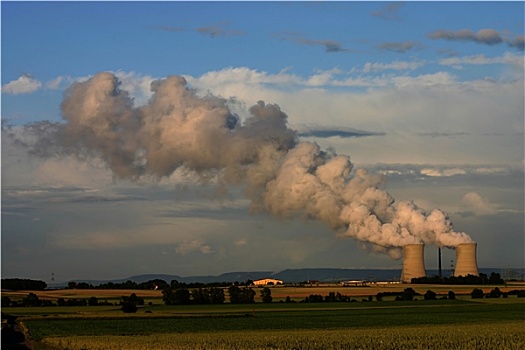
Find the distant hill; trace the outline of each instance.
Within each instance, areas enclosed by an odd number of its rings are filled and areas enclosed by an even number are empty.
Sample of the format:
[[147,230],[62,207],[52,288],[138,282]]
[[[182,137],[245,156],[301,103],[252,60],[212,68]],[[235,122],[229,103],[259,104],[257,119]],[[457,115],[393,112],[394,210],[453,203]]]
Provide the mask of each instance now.
[[[98,285],[109,282],[118,283],[122,283],[128,281],[132,281],[136,283],[141,283],[156,279],[160,279],[169,283],[173,280],[183,283],[194,283],[198,282],[202,283],[225,282],[242,282],[264,278],[272,278],[282,280],[286,283],[299,283],[304,281],[313,280],[321,282],[336,282],[348,280],[391,281],[399,281],[401,274],[401,270],[397,269],[352,269],[330,268],[306,268],[302,269],[286,269],[278,272],[264,271],[229,272],[218,275],[192,276],[185,276],[162,274],[150,274],[138,275],[120,279],[108,280],[86,280],[82,279],[74,280],[76,282],[85,282],[94,285]],[[490,275],[491,272],[501,273],[501,268],[480,268],[478,272]],[[438,275],[438,270],[427,270],[427,276]],[[450,270],[443,270],[443,276],[450,276]],[[57,284],[55,287],[62,286]]]

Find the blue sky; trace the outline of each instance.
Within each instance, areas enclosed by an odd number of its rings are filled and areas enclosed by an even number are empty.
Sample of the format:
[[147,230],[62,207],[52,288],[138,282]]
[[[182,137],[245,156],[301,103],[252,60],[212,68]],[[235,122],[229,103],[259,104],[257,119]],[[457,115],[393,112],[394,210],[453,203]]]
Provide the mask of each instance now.
[[[278,106],[287,116],[288,128],[297,131],[297,146],[304,141],[349,157],[354,166],[347,182],[355,176],[357,168],[367,168],[370,173],[388,176],[381,186],[399,202],[412,200],[429,214],[436,207],[447,212],[456,230],[468,233],[478,244],[478,262],[481,267],[523,267],[525,245],[523,190],[524,2],[66,2],[2,2],[2,96],[2,276],[48,279],[52,271],[63,280],[75,278],[116,278],[139,273],[212,274],[236,270],[275,270],[305,267],[400,267],[400,261],[349,234],[334,233],[322,220],[306,220],[300,212],[291,219],[272,216],[272,205],[257,214],[248,214],[254,200],[243,195],[243,188],[229,182],[224,196],[220,173],[209,174],[206,186],[191,167],[171,167],[154,179],[141,175],[125,179],[106,155],[105,139],[97,137],[88,156],[70,151],[35,155],[34,149],[53,139],[43,127],[48,120],[57,128],[73,123],[74,116],[61,109],[62,102],[71,98],[71,84],[96,84],[95,74],[109,71],[133,100],[133,109],[144,111],[152,96],[151,83],[173,75],[182,76],[199,99],[206,94],[226,99],[226,107],[239,118],[239,125],[250,118],[249,108],[261,100]],[[427,266],[435,267],[435,249],[428,247]],[[187,135],[200,134],[189,127]],[[257,251],[272,252],[262,258]],[[147,147],[134,150],[148,154]],[[454,259],[452,248],[445,254]]]

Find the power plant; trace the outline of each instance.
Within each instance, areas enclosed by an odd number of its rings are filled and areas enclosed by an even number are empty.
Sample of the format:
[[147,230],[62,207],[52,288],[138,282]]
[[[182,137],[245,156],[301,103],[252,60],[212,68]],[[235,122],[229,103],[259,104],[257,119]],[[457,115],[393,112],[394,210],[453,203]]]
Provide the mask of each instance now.
[[401,277],[401,281],[406,283],[410,283],[413,278],[425,277],[426,273],[424,261],[424,244],[410,244],[403,247],[403,264]]
[[454,277],[471,275],[479,276],[477,264],[476,255],[477,243],[465,243],[463,244],[459,244],[456,248],[456,265],[454,273]]

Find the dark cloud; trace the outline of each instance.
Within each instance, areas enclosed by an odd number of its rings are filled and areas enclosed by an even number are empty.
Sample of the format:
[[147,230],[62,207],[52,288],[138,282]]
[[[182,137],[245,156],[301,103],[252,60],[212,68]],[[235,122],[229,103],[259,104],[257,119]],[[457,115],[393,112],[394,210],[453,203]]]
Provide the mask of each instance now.
[[401,7],[403,6],[403,2],[390,2],[385,5],[380,9],[371,13],[372,16],[378,17],[387,20],[398,20],[399,18],[398,12]]
[[477,32],[476,33],[469,29],[463,29],[458,31],[438,30],[427,35],[431,39],[441,39],[450,41],[473,42],[490,46],[505,43],[510,47],[523,51],[525,46],[525,40],[523,35],[519,35],[514,38],[509,38],[503,35],[494,29],[482,29]]
[[359,137],[376,136],[380,136],[385,135],[385,133],[360,130],[352,128],[340,127],[334,127],[308,126],[302,126],[298,132],[298,136],[303,137],[313,137],[322,138],[337,137],[348,138]]
[[332,40],[327,40],[309,39],[304,37],[298,33],[285,33],[281,35],[280,34],[279,39],[287,41],[294,42],[301,45],[316,46],[321,46],[325,48],[325,52],[331,53],[340,52],[355,52],[351,49],[344,48],[340,42]]
[[236,30],[228,29],[228,23],[220,23],[217,24],[199,27],[195,29],[188,29],[183,27],[177,26],[167,26],[163,25],[150,27],[151,29],[163,31],[177,33],[175,32],[194,31],[204,35],[208,35],[213,38],[221,36],[234,36],[243,35],[246,33],[240,30]]
[[381,50],[392,51],[400,53],[405,53],[410,50],[417,50],[423,48],[423,46],[421,43],[413,41],[408,41],[410,42],[387,42],[380,45],[379,48]]
[[521,51],[524,51],[525,47],[525,36],[521,35],[508,42],[509,47],[513,47]]
[[229,24],[225,23],[219,23],[219,24],[207,26],[200,27],[196,29],[197,32],[204,35],[208,35],[214,38],[221,36],[237,36],[246,34],[242,31],[238,30],[232,30],[227,28]]
[[71,202],[83,202],[87,203],[102,202],[119,202],[140,201],[145,200],[148,198],[131,195],[88,195],[84,196],[77,197],[71,200]]
[[436,138],[437,137],[452,137],[450,138],[465,136],[470,135],[469,133],[465,132],[429,132],[427,133],[419,133],[420,136]]

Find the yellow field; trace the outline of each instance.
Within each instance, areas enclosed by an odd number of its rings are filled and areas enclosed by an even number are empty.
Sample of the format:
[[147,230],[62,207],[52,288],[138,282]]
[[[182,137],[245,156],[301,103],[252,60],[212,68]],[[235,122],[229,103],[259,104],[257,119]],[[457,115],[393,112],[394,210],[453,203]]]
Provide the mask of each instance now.
[[415,350],[424,349],[444,350],[459,349],[502,349],[506,350],[521,349],[525,338],[525,332],[521,324],[514,322],[488,324],[439,325],[425,326],[376,328],[370,329],[305,330],[239,331],[184,333],[159,334],[139,336],[86,336],[52,337],[44,339],[43,343],[58,349],[80,350],[85,349],[100,350],[109,348],[126,350],[163,349],[191,350],[198,349],[255,349],[334,350],[351,349],[372,350],[411,349]]
[[2,290],[2,296],[8,296],[16,299],[25,297],[29,293],[34,293],[41,299],[43,299],[55,301],[60,298],[68,299],[73,298],[79,299],[84,298],[96,297],[100,299],[109,298],[119,298],[122,296],[128,296],[133,293],[142,298],[147,298],[162,297],[162,292],[159,290],[116,290],[94,289],[58,289],[54,290],[34,291],[10,291]]

